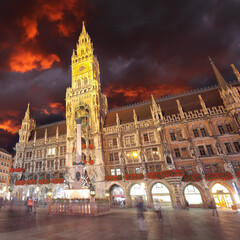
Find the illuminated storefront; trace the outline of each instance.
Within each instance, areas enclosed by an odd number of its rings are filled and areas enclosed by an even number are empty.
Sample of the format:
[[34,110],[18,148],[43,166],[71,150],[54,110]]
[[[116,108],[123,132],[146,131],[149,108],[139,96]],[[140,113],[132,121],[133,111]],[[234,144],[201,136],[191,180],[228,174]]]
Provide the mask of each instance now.
[[114,206],[125,206],[125,197],[123,189],[119,186],[118,185],[114,185],[111,190],[111,205]]
[[130,194],[133,206],[135,204],[137,199],[141,197],[142,197],[145,202],[147,201],[147,197],[145,189],[145,184],[144,183],[140,184],[135,184],[131,187]]
[[160,183],[156,183],[152,188],[152,198],[154,203],[154,200],[158,199],[161,203],[161,204],[166,206],[170,206],[172,205],[171,202],[171,198],[170,193],[168,189],[165,185]]
[[194,205],[199,205],[203,204],[202,197],[200,192],[195,186],[191,185],[187,185],[184,190],[185,199],[187,200],[189,204]]
[[229,192],[226,187],[218,183],[212,187],[212,193],[217,206],[220,207],[225,207],[230,208],[233,203]]

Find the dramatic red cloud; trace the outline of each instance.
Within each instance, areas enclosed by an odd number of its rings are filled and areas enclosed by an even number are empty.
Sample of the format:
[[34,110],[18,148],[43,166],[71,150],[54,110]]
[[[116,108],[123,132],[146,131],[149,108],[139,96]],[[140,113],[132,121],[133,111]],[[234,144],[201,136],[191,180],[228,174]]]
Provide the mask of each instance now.
[[6,120],[1,123],[0,124],[0,129],[2,129],[12,134],[16,134],[18,131],[20,127],[20,125],[17,125],[13,122],[15,121],[8,120]]
[[37,23],[36,19],[24,18],[22,20],[22,24],[25,29],[25,33],[24,40],[25,41],[35,38],[39,33],[37,27],[38,24]]
[[40,109],[34,108],[34,111],[40,111],[44,113],[45,115],[49,115],[54,114],[56,115],[64,112],[65,110],[65,108],[62,103],[54,102],[53,103],[49,103],[49,106],[44,106]]
[[13,71],[18,72],[25,72],[30,71],[34,69],[42,70],[50,68],[53,64],[55,62],[60,62],[60,58],[57,55],[53,54],[46,55],[39,53],[35,53],[23,49],[19,49],[18,51],[13,54],[12,55],[9,60],[10,69]]
[[121,87],[111,86],[107,87],[104,91],[108,98],[117,98],[119,94],[119,97],[124,96],[124,102],[128,103],[132,102],[149,100],[152,94],[155,98],[159,98],[168,95],[176,94],[190,90],[190,87],[186,86],[176,85],[167,84],[164,84],[157,86],[150,88],[151,87],[138,86],[133,88],[120,86]]

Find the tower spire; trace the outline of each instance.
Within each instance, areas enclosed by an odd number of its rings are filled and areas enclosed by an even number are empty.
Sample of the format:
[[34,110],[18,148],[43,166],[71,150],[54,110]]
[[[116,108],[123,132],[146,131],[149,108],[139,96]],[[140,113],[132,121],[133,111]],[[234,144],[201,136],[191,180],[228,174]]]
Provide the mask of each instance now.
[[218,70],[211,58],[209,57],[210,62],[214,71],[216,77],[219,85],[221,89],[225,90],[225,92],[228,88],[228,86],[226,82]]
[[29,108],[30,104],[28,102],[27,111],[26,109],[24,120],[29,120],[30,118],[30,113]]
[[82,25],[82,34],[86,34],[85,22],[83,20]]
[[235,64],[231,64],[232,70],[233,68],[234,73],[236,76],[239,82],[240,82],[240,73],[239,72],[234,65]]

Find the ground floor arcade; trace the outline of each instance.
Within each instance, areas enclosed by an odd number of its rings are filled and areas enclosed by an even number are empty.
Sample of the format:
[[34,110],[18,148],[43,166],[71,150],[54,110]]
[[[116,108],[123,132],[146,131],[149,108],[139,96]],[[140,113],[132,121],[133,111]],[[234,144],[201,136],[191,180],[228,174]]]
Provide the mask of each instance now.
[[[176,207],[178,203],[184,208],[186,201],[189,203],[190,207],[198,207],[207,208],[211,199],[214,198],[215,201],[218,207],[230,208],[232,204],[239,204],[240,202],[238,188],[238,183],[234,181],[214,181],[207,184],[203,182],[191,183],[187,183],[183,182],[178,179],[162,179],[160,180],[153,180],[115,181],[105,182],[101,183],[101,189],[96,189],[96,192],[102,192],[100,199],[101,198],[105,197],[105,192],[112,206],[119,207],[134,207],[136,200],[140,197],[142,197],[149,207],[156,199],[159,200],[164,207]],[[44,201],[50,198],[65,198],[63,189],[67,187],[63,184],[45,184],[43,185],[31,185],[15,186],[13,192],[11,193],[11,197],[18,200],[24,200],[28,197],[32,196],[40,201]],[[97,184],[96,188],[98,188]]]

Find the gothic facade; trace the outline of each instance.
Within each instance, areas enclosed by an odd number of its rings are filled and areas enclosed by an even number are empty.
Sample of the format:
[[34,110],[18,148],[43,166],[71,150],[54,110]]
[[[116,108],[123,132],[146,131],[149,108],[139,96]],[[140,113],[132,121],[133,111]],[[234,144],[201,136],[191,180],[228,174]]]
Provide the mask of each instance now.
[[87,171],[95,186],[97,198],[104,198],[108,194],[113,205],[123,205],[132,206],[137,196],[142,196],[150,204],[154,199],[158,199],[167,205],[175,206],[180,203],[183,207],[186,200],[193,206],[208,206],[209,200],[213,197],[219,206],[227,207],[239,201],[240,177],[240,138],[239,134],[240,126],[240,76],[233,64],[232,67],[237,78],[234,84],[227,84],[213,62],[210,61],[219,85],[159,99],[152,99],[146,102],[114,109],[108,110],[107,98],[101,91],[99,64],[97,59],[93,52],[93,45],[84,25],[78,41],[76,50],[73,50],[72,61],[72,86],[66,90],[66,120],[36,127],[35,121],[31,119],[29,105],[25,114],[19,134],[19,141],[16,146],[15,168],[23,169],[22,172],[13,172],[12,195],[21,198],[34,194],[44,198],[50,189],[53,193],[53,197],[62,197],[60,189],[68,187],[71,180],[72,163],[76,160],[76,118],[81,118],[82,124],[82,158],[86,165]]

